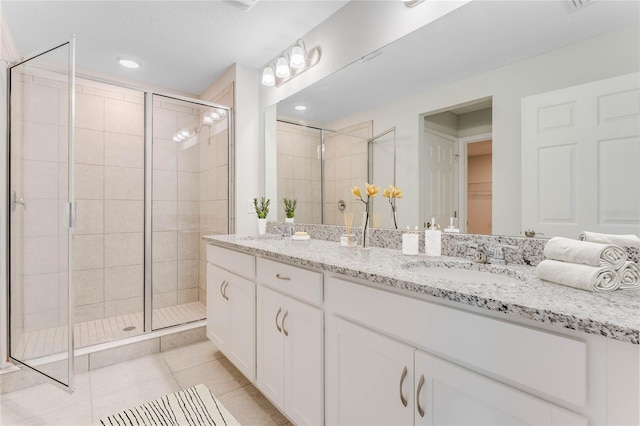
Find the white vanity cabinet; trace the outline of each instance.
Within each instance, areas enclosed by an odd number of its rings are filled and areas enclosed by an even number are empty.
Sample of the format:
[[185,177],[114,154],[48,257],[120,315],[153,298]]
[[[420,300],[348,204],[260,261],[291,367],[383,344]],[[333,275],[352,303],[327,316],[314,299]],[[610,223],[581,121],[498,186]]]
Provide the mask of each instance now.
[[[212,246],[207,246],[207,283],[208,287],[207,296],[207,336],[230,361],[250,380],[254,381],[256,376],[255,339],[255,297],[256,290],[255,283],[246,277],[251,278],[255,270],[255,257]],[[240,273],[246,276],[241,278]],[[217,265],[223,265],[225,269]]]
[[324,329],[322,308],[313,305],[321,303],[322,289],[322,274],[264,259],[258,259],[257,272],[258,285],[257,294],[257,387],[296,424],[323,425],[323,405],[324,383],[323,376],[324,356],[323,335]]
[[581,341],[465,312],[335,278],[331,276],[325,280],[327,319],[326,346],[326,408],[327,424],[396,424],[400,425],[481,424],[499,425],[503,424],[588,425],[588,419],[522,390],[530,390],[554,400],[563,400],[567,406],[586,404],[587,386],[586,344]]

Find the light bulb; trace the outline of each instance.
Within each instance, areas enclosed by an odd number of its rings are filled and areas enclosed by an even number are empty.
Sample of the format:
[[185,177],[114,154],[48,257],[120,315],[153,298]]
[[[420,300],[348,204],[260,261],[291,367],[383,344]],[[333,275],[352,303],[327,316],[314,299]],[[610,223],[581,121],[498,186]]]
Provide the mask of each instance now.
[[290,76],[290,70],[287,61],[284,56],[280,56],[282,57],[279,57],[276,63],[276,70],[275,75],[280,78],[286,78]]
[[227,113],[226,112],[224,109],[218,108],[214,111],[217,113],[221,116],[223,116]]
[[304,53],[302,47],[299,45],[295,45],[291,51],[290,62],[290,66],[295,69],[300,69],[305,67],[306,62]]
[[216,121],[220,120],[220,115],[216,112],[214,112],[216,111],[212,112],[210,117],[211,117],[212,120]]
[[213,123],[213,119],[212,117],[208,115],[204,115],[203,118],[203,124],[206,125],[211,125]]
[[189,129],[185,128],[183,128],[182,130],[181,128],[180,135],[184,138],[188,138],[190,136],[190,132]]
[[262,75],[262,84],[266,86],[274,86],[275,84],[275,77],[274,72],[270,65],[264,68]]

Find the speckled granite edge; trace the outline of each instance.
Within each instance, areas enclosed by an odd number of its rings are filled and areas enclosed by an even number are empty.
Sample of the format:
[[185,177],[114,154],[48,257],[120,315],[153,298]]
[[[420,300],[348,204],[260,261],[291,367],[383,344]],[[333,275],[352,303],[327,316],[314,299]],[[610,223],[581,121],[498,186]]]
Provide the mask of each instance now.
[[[427,279],[415,275],[410,268],[402,268],[402,264],[428,259],[424,256],[403,256],[400,251],[375,248],[367,250],[340,247],[325,241],[293,242],[289,239],[271,240],[267,238],[223,235],[204,237],[205,241],[224,247],[309,268],[317,269],[394,288],[519,317],[634,344],[640,344],[640,290],[628,290],[605,293],[593,293],[552,284],[537,279],[533,268],[525,266],[511,266],[504,269],[515,268],[530,278],[520,286],[475,284],[463,284],[445,280]],[[461,259],[450,258],[452,262],[461,262]],[[439,257],[446,263],[447,258]]]

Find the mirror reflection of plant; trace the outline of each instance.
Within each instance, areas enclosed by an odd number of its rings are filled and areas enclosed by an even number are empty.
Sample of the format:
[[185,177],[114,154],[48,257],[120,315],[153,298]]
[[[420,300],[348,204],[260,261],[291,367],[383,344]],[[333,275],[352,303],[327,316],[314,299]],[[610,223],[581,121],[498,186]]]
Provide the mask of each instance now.
[[286,218],[294,218],[295,211],[297,204],[297,199],[291,199],[284,197],[283,200]]
[[369,218],[369,212],[368,205],[371,198],[377,195],[380,190],[380,187],[369,183],[365,183],[366,190],[367,196],[366,202],[362,197],[360,190],[358,186],[354,186],[351,192],[355,196],[365,205],[365,209],[366,215],[365,220],[363,226],[363,235],[362,237],[363,247],[366,247],[366,232],[368,224]]
[[383,196],[388,199],[391,206],[393,219],[394,221],[395,229],[398,229],[397,221],[396,216],[396,200],[403,197],[403,191],[393,185],[389,185],[389,188],[385,189],[383,193]]
[[257,216],[261,219],[265,219],[267,216],[269,212],[270,199],[264,198],[266,197],[261,197],[260,204],[258,204],[258,199],[254,197],[253,202],[254,206]]

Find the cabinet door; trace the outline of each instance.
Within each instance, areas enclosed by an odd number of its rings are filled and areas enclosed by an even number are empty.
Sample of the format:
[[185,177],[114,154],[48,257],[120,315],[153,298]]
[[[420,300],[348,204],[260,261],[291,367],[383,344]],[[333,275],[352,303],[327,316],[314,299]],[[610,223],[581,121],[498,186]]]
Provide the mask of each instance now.
[[284,335],[282,331],[282,324],[284,312],[284,296],[279,293],[259,285],[257,291],[257,387],[274,403],[284,410]]
[[566,424],[579,425],[587,425],[588,421],[582,417],[466,369],[444,361],[422,352],[416,350],[415,359],[416,406],[415,425],[477,425],[508,426],[537,424],[542,425]]
[[332,317],[328,335],[331,340],[327,355],[327,424],[344,425],[413,425],[414,419],[413,348],[382,335],[339,318]]
[[284,342],[285,354],[285,412],[296,425],[318,425],[323,424],[323,369],[324,361],[323,338],[323,314],[322,310],[290,298],[285,297],[285,313],[283,317],[282,329],[285,336]]
[[245,279],[229,274],[229,280],[230,284],[224,292],[228,300],[229,310],[229,323],[228,346],[227,355],[237,368],[251,381],[255,381],[256,356],[255,341],[255,283]]
[[207,264],[207,336],[224,354],[225,348],[228,344],[229,330],[229,305],[223,293],[227,285],[229,273],[221,269],[210,264]]

